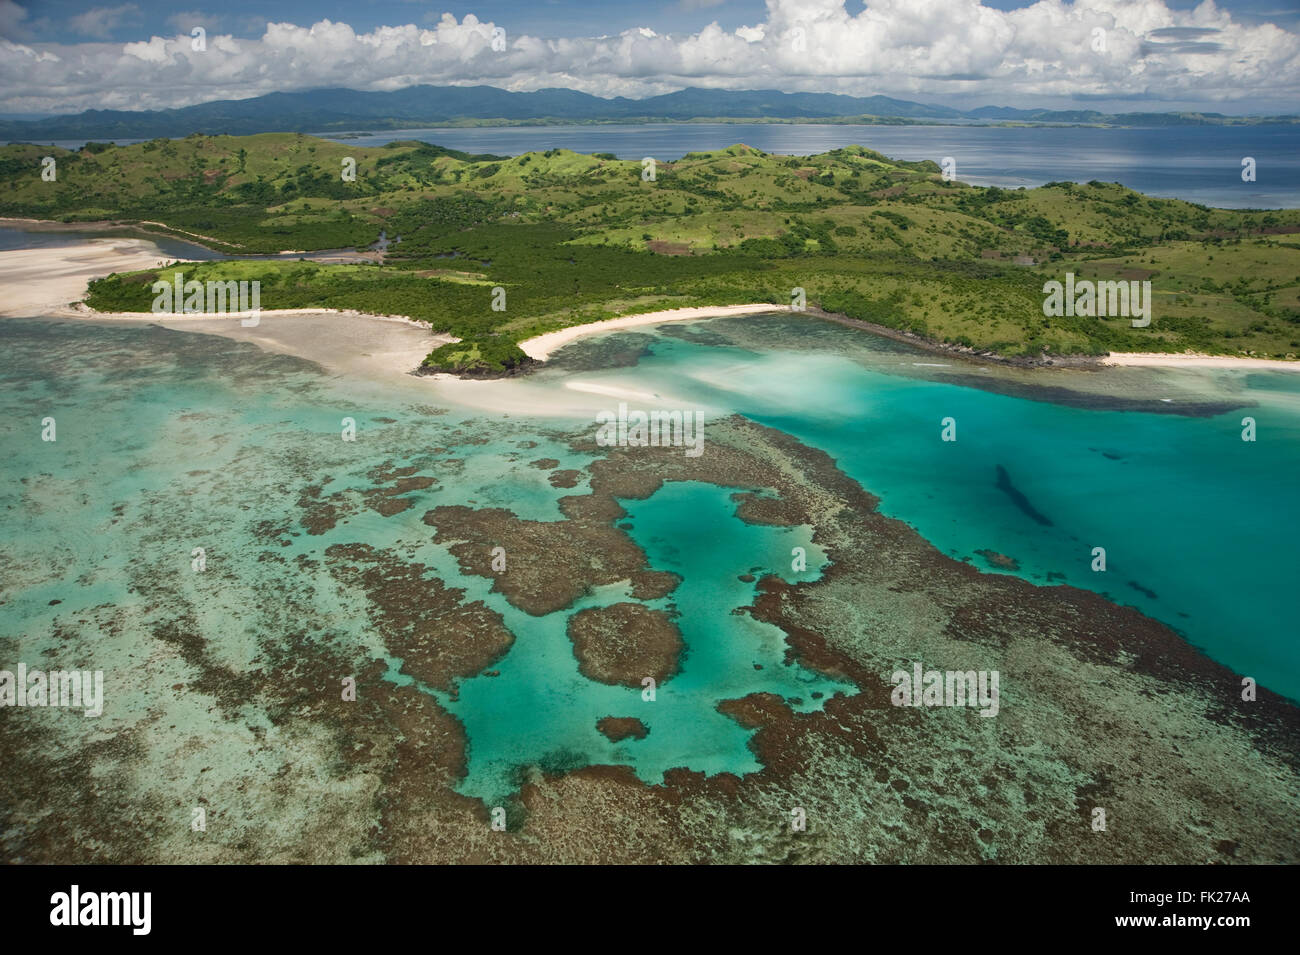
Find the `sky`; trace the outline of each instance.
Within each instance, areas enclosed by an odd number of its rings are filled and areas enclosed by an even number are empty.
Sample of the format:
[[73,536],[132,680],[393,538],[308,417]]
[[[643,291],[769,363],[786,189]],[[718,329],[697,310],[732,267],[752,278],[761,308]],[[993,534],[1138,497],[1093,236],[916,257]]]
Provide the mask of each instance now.
[[382,91],[418,84],[495,86],[516,91],[563,86],[602,96],[644,97],[689,86],[876,94],[965,108],[987,105],[1113,110],[1202,110],[1238,114],[1300,113],[1300,0],[1038,0],[634,0],[475,0],[452,4],[422,0],[298,0],[270,3],[261,0],[77,2],[73,0],[0,0],[0,114],[68,113],[90,108],[155,109],[325,86]]

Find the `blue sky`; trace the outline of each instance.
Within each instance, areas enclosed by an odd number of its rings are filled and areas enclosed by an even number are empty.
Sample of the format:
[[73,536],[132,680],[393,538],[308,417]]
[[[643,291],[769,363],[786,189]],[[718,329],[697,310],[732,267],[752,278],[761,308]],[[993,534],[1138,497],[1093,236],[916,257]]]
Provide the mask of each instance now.
[[[149,32],[159,32],[177,12],[204,10],[222,29],[243,37],[260,34],[267,19],[283,20],[305,25],[324,19],[348,23],[362,32],[383,25],[434,22],[446,11],[461,19],[466,13],[504,25],[509,30],[543,36],[597,35],[646,25],[662,33],[696,32],[715,20],[728,30],[764,19],[764,0],[641,0],[621,3],[616,0],[489,0],[467,3],[439,3],[422,0],[374,0],[360,4],[354,0],[282,0],[273,4],[256,0],[227,0],[190,3],[147,0],[92,2],[81,0],[28,0],[19,4],[27,9],[32,26],[26,38],[64,43],[71,39],[134,40]],[[1244,23],[1271,22],[1295,30],[1300,24],[1300,3],[1293,0],[1222,0],[1216,5]],[[92,32],[70,33],[68,23],[95,8],[122,12],[85,22]],[[986,0],[984,6],[1006,11],[1030,6],[1015,0]],[[1166,5],[1175,10],[1193,10],[1200,0],[1171,0]],[[849,3],[850,11],[859,8],[861,3]],[[103,29],[94,29],[97,20]]]
[[[159,108],[287,90],[340,86],[380,90],[412,85],[484,84],[520,90],[560,85],[599,95],[646,96],[691,86],[886,95],[965,108],[989,104],[1026,107],[1175,110],[1199,109],[1238,114],[1300,112],[1300,2],[1284,0],[1050,0],[1029,4],[998,0],[526,0],[476,0],[454,4],[411,0],[289,0],[272,4],[252,0],[0,0],[0,112],[69,112],[92,107]],[[202,50],[192,50],[189,33],[204,26],[210,38]]]

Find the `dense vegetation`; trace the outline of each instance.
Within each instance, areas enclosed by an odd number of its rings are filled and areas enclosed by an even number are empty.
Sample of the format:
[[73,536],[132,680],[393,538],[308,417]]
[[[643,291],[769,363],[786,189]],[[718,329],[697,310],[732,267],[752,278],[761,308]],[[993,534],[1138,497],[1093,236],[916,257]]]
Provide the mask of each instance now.
[[[317,305],[412,316],[463,340],[430,355],[429,367],[473,371],[508,369],[522,357],[515,343],[539,332],[616,315],[670,307],[762,301],[789,304],[793,288],[805,289],[808,305],[1005,357],[1185,350],[1281,357],[1300,353],[1300,211],[1229,211],[1144,196],[1118,185],[1055,183],[1031,190],[984,189],[942,180],[936,164],[896,162],[858,146],[809,157],[777,157],[741,145],[657,164],[652,182],[642,178],[642,163],[556,150],[513,157],[473,156],[414,142],[363,149],[290,133],[241,137],[193,137],[121,147],[96,144],[77,152],[31,145],[0,148],[1,215],[164,224],[167,231],[234,253],[369,246],[383,231],[402,240],[389,249],[383,265],[326,265],[292,260],[187,264],[185,278],[259,278],[264,309]],[[1042,285],[1070,271],[1080,279],[1150,279],[1155,297],[1152,325],[1134,329],[1127,318],[1044,317]],[[150,273],[110,277],[93,284],[88,300],[95,308],[148,310]],[[56,182],[41,181],[40,159],[50,154],[58,161]],[[356,160],[356,180],[346,183],[340,174],[347,156]]]

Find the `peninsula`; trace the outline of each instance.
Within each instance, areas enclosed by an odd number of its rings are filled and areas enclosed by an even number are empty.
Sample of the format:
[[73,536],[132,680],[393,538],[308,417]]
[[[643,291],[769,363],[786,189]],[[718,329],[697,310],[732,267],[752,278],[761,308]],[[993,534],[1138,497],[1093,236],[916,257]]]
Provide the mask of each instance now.
[[[1056,183],[1020,190],[974,187],[949,179],[935,162],[897,162],[861,146],[801,158],[768,154],[740,144],[671,161],[634,162],[555,149],[512,157],[472,155],[412,141],[365,149],[288,132],[240,137],[201,135],[122,146],[91,143],[76,151],[29,145],[0,147],[1,215],[59,222],[70,228],[104,222],[195,241],[230,257],[216,261],[150,264],[126,256],[114,273],[90,282],[85,304],[100,313],[151,312],[153,282],[186,280],[258,283],[265,311],[326,309],[408,317],[440,336],[422,364],[429,371],[488,377],[518,371],[572,337],[577,327],[686,309],[816,309],[958,352],[1030,364],[1072,356],[1205,354],[1291,363],[1300,350],[1300,210],[1232,211],[1146,196],[1113,183]],[[1123,316],[1045,315],[1043,288],[1069,275],[1094,282],[1150,282],[1151,322],[1139,328]],[[359,249],[351,261],[306,258],[307,252]],[[55,179],[41,177],[46,157],[54,161]]]

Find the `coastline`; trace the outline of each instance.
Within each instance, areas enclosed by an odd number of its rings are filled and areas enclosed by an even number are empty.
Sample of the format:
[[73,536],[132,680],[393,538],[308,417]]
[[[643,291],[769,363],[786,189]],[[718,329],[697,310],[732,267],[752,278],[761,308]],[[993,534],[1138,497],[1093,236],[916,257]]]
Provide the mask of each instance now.
[[147,240],[118,237],[85,239],[78,244],[59,247],[0,250],[0,276],[6,293],[0,303],[0,316],[23,317],[50,315],[59,310],[66,310],[85,296],[90,281],[117,272],[127,272],[159,267],[168,258],[157,246]]
[[1147,367],[1200,368],[1220,368],[1300,371],[1300,361],[1265,359],[1242,356],[1220,356],[1186,353],[1182,354],[1166,353],[1111,353],[1102,359],[1102,364],[1115,367],[1136,366]]
[[241,320],[252,315],[248,312],[233,312],[218,316],[197,314],[107,313],[79,305],[52,311],[49,317],[86,321],[149,324],[173,330],[216,335],[236,341],[250,342],[268,351],[310,361],[333,373],[357,375],[372,381],[397,382],[416,378],[421,364],[430,351],[457,339],[432,332],[428,325],[403,316],[376,315],[352,310],[307,308],[260,311],[258,325],[244,326]]
[[[205,248],[215,253],[224,254],[205,243],[214,242],[225,245],[214,238],[169,227],[164,223],[147,220],[136,220],[129,222],[113,219],[68,222],[18,217],[0,217],[0,228],[13,228],[23,231],[45,233],[74,232],[107,232],[113,230],[133,231],[146,235],[177,239]],[[160,226],[163,231],[148,229],[147,225]],[[190,238],[181,239],[182,235]]]
[[[256,314],[259,318],[318,315],[334,315],[364,318],[379,321],[400,323],[425,330],[429,328],[427,324],[406,316],[372,313],[351,309],[340,309],[320,307],[308,307],[284,309],[260,309],[256,311],[229,311],[218,314],[202,313],[106,312],[93,309],[80,302],[50,310],[47,317],[83,319],[101,321],[147,322],[157,324],[165,324],[173,322],[190,323],[220,323],[249,318]],[[438,336],[445,341],[459,341],[451,336]],[[260,328],[260,321],[258,325],[241,327]]]
[[[275,329],[243,326],[231,319],[248,317],[248,313],[227,313],[222,316],[93,311],[82,303],[90,281],[113,273],[155,268],[170,258],[148,239],[104,236],[65,246],[0,250],[0,276],[7,292],[0,304],[0,317],[50,317],[106,321],[142,321],[252,341],[332,367],[346,365],[330,349],[349,343],[401,356],[405,364],[413,354],[416,333],[424,351],[400,369],[388,369],[384,377],[416,373],[428,352],[457,338],[430,333],[427,325],[405,317],[335,309],[262,309],[261,317],[277,319]],[[1125,367],[1300,371],[1300,361],[1194,354],[1148,353],[1114,353],[1104,356],[1007,357],[942,342],[809,306],[803,313],[961,360],[1025,368],[1069,368],[1095,370]],[[789,304],[749,303],[732,305],[681,307],[627,315],[558,329],[518,342],[521,349],[541,368],[561,347],[586,336],[666,323],[748,315],[794,312]],[[0,228],[12,223],[46,232],[125,228],[110,222],[95,224],[0,218]],[[347,332],[346,325],[361,317],[369,320],[366,331]],[[380,329],[408,328],[386,343]],[[461,377],[447,371],[423,375],[433,380]],[[301,321],[311,315],[317,323],[314,328],[301,327]]]
[[215,238],[183,230],[152,220],[121,221],[111,219],[71,222],[0,216],[0,227],[34,233],[105,233],[104,237],[125,240],[148,241],[152,238],[170,239],[200,248],[214,255],[226,256],[233,260],[264,259],[272,260],[306,258],[312,261],[328,263],[384,262],[383,251],[335,249],[310,251],[300,250],[283,250],[273,253],[245,252],[227,252],[215,246],[240,247]]
[[519,342],[519,346],[530,358],[543,363],[556,351],[572,341],[594,334],[672,322],[753,314],[792,311],[790,306],[765,303],[754,303],[725,306],[684,307],[630,315],[572,326],[539,335]]
[[[1300,361],[1233,356],[1141,352],[1108,354],[1103,356],[1077,355],[1045,355],[1040,358],[999,355],[964,346],[947,344],[901,330],[826,311],[810,305],[800,313],[855,328],[939,354],[969,361],[1021,368],[1080,368],[1101,370],[1108,367],[1216,368],[1300,371]],[[563,346],[589,335],[672,322],[768,313],[797,313],[791,306],[766,303],[752,303],[738,305],[689,307],[648,312],[567,327],[521,341],[518,346],[532,359],[543,364]]]

